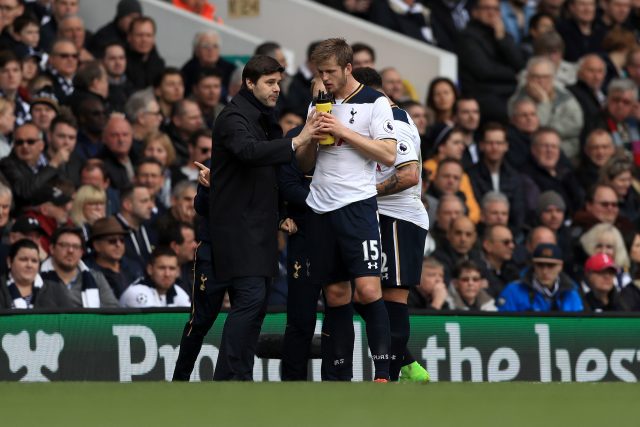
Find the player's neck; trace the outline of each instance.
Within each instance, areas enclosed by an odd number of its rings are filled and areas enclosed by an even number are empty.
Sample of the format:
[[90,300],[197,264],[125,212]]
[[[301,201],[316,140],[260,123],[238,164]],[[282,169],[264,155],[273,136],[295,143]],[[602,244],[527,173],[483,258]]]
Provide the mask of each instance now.
[[347,76],[347,81],[344,87],[339,91],[333,94],[335,99],[341,99],[341,100],[346,98],[350,95],[357,90],[360,84],[357,80],[355,80],[351,75]]

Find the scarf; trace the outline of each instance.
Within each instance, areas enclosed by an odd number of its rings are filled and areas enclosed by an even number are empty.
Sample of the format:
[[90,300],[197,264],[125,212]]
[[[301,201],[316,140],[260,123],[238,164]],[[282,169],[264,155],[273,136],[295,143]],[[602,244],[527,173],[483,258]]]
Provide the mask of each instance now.
[[[81,273],[82,286],[81,295],[83,308],[100,308],[100,299],[98,286],[90,270],[81,260],[77,266]],[[41,274],[44,279],[63,283],[62,281],[54,269],[51,258],[47,258],[43,263],[41,267]]]
[[276,117],[274,108],[266,106],[259,101],[249,90],[243,88],[238,93],[257,109],[260,111],[259,123],[266,135],[268,140],[282,138],[282,131]]
[[49,70],[52,77],[55,79],[66,96],[69,96],[73,94],[74,90],[73,80],[71,79],[68,80],[58,73],[59,72],[51,67]]
[[10,294],[13,301],[12,307],[16,309],[31,309],[34,307],[38,293],[41,289],[43,285],[43,281],[42,277],[38,274],[35,278],[32,288],[32,293],[30,298],[28,302],[25,298],[21,296],[20,292],[10,272],[7,283],[7,286]]

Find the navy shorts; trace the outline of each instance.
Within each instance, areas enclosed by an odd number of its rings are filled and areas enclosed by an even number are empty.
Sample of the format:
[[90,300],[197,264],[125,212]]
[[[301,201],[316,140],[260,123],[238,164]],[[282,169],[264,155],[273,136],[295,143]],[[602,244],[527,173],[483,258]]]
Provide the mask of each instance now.
[[308,239],[309,269],[312,284],[323,285],[352,280],[358,277],[373,276],[380,276],[382,249],[381,251],[376,197],[352,203],[339,209],[322,214],[318,214],[309,209],[308,222],[309,237]]
[[380,214],[380,228],[382,240],[382,261],[381,280],[383,288],[404,288],[417,286],[420,282],[425,243],[428,231],[410,222],[386,216]]

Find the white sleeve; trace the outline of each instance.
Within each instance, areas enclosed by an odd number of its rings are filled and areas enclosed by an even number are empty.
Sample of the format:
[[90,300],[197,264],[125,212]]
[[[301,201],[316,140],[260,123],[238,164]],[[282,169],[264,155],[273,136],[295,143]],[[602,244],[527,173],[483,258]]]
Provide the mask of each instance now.
[[371,114],[370,130],[371,139],[396,139],[395,127],[392,109],[386,97],[381,96],[374,102]]
[[415,147],[412,129],[412,126],[400,120],[394,121],[397,143],[396,149],[397,153],[396,160],[394,164],[395,167],[411,162],[418,162],[418,154]]
[[150,288],[145,285],[131,285],[121,295],[119,303],[121,307],[139,308],[146,307],[152,307],[154,299]]
[[188,295],[180,286],[174,285],[175,288],[177,293],[175,297],[174,296],[173,304],[170,306],[179,307],[190,307],[191,305],[190,297]]

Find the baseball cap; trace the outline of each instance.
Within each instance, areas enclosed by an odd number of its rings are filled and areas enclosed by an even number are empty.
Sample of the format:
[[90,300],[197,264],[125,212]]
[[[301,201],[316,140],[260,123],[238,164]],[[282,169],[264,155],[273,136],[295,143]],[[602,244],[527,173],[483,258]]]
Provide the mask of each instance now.
[[10,232],[17,232],[25,234],[31,232],[36,231],[42,234],[45,234],[45,232],[36,218],[24,216],[20,216],[22,217],[17,218],[11,228]]
[[548,243],[543,243],[538,245],[535,249],[533,253],[532,259],[534,263],[540,262],[541,263],[554,263],[558,264],[563,262],[562,254],[561,250],[557,245]]
[[59,187],[54,185],[55,186],[46,187],[37,192],[34,196],[33,205],[35,206],[40,205],[47,202],[50,202],[57,206],[61,207],[65,205],[72,200],[71,195],[67,194]]
[[585,272],[598,272],[609,269],[617,271],[618,270],[614,260],[610,255],[602,253],[597,253],[588,258],[584,266]]

